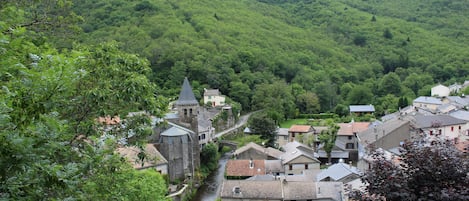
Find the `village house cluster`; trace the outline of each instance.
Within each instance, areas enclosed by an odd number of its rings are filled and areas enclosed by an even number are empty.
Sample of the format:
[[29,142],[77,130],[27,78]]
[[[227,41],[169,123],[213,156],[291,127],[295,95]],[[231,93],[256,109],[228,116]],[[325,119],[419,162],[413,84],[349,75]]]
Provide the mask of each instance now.
[[[289,128],[278,128],[276,145],[280,148],[265,147],[251,142],[233,151],[233,158],[227,162],[224,181],[222,182],[219,197],[224,200],[347,200],[349,192],[356,189],[363,189],[364,185],[359,177],[371,167],[371,152],[378,149],[391,159],[399,155],[399,146],[406,140],[422,138],[439,138],[451,140],[462,152],[466,153],[469,140],[469,97],[461,96],[450,96],[451,89],[442,85],[437,85],[432,90],[432,96],[416,98],[411,105],[395,113],[384,116],[379,120],[371,122],[358,122],[340,123],[335,144],[330,154],[332,163],[325,170],[320,167],[328,162],[328,156],[317,136],[328,128],[306,125],[294,125]],[[212,120],[223,110],[230,108],[225,103],[225,98],[217,89],[204,89],[203,104],[214,108],[201,107],[195,97],[187,77],[183,83],[178,100],[171,107],[172,111],[162,119],[154,118],[154,133],[149,139],[149,143],[144,147],[146,156],[143,161],[139,158],[140,149],[135,147],[121,147],[117,151],[137,169],[153,168],[167,176],[171,182],[177,181],[190,180],[195,176],[195,171],[200,165],[200,152],[205,145],[213,140],[215,133]],[[348,110],[355,115],[373,114],[375,110],[373,105],[351,105]],[[121,119],[116,118],[103,118],[99,120],[111,126]],[[308,144],[300,143],[306,138],[314,140]],[[172,189],[174,193],[173,198],[177,198],[179,189]],[[246,128],[245,133],[250,134],[250,129]]]

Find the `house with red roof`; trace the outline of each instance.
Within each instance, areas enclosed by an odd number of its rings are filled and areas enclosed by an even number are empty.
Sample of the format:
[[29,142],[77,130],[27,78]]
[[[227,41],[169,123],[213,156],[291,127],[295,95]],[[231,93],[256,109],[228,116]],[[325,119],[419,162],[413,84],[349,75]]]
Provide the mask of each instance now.
[[289,138],[289,142],[292,142],[296,140],[294,139],[300,135],[314,134],[314,129],[312,126],[308,125],[293,125],[289,128],[288,132]]

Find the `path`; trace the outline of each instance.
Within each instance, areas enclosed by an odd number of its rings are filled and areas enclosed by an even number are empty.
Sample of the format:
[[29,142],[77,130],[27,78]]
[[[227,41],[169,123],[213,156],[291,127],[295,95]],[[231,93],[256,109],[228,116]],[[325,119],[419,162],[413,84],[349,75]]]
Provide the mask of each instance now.
[[215,134],[214,139],[217,139],[228,133],[229,133],[237,129],[238,129],[246,124],[250,116],[259,111],[254,111],[241,116],[240,117],[236,124],[232,127],[228,129],[227,129]]

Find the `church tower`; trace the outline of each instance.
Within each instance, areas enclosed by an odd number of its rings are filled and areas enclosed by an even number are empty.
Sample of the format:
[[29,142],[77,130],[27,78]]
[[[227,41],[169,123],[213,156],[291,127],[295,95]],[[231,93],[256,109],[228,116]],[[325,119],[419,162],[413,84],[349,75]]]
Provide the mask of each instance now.
[[175,105],[178,111],[179,123],[180,124],[195,132],[191,135],[192,141],[192,152],[194,160],[194,164],[193,164],[196,169],[200,166],[200,153],[198,133],[198,114],[199,104],[195,97],[187,77],[185,77],[178,100],[176,101]]

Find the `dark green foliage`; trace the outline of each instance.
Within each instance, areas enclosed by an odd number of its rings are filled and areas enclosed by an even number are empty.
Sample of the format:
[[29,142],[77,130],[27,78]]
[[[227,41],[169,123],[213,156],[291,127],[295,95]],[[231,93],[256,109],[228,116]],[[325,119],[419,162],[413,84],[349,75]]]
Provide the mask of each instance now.
[[367,38],[365,36],[361,35],[358,35],[354,37],[353,41],[355,45],[360,46],[365,46],[367,42]]
[[319,135],[318,138],[322,145],[322,147],[327,154],[328,159],[328,163],[331,163],[331,152],[334,146],[335,146],[335,142],[337,138],[337,133],[340,127],[331,120],[330,119],[327,123],[328,128],[327,130],[323,130]]
[[359,200],[365,200],[366,197],[373,195],[383,196],[388,200],[434,200],[438,201],[449,200],[469,200],[469,190],[467,187],[469,180],[467,173],[469,170],[469,165],[468,161],[461,152],[454,147],[453,141],[446,141],[441,139],[432,141],[426,140],[422,140],[411,142],[407,142],[402,146],[401,153],[397,158],[391,159],[385,156],[382,151],[378,151],[373,154],[372,168],[366,172],[362,179],[369,184],[366,188],[367,192],[357,193]]
[[218,167],[218,158],[219,160],[218,146],[214,143],[207,143],[202,149],[201,154],[200,152],[201,166],[201,171],[203,176],[205,177],[213,171]]
[[270,116],[263,112],[259,112],[252,115],[249,120],[249,127],[253,132],[254,133],[259,134],[261,135],[261,139],[267,140],[266,144],[264,145],[268,146],[273,147],[275,146],[276,132],[278,126],[277,125],[273,119],[269,117]]
[[393,37],[393,35],[389,29],[390,28],[386,28],[383,33],[383,37],[387,39],[392,39]]

